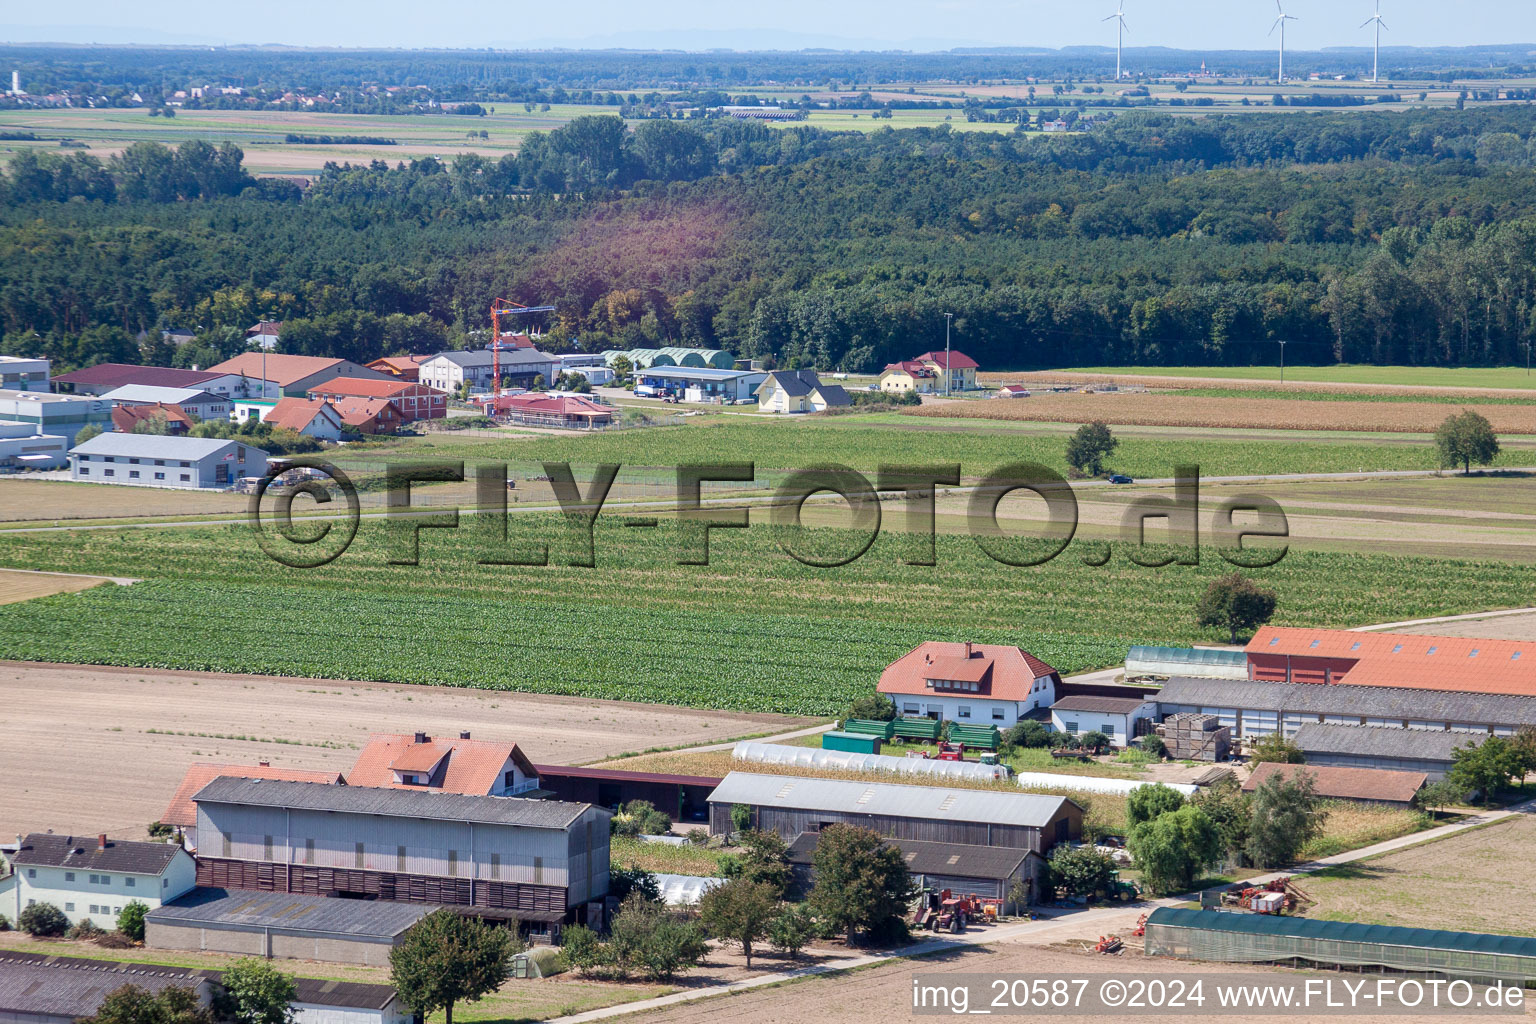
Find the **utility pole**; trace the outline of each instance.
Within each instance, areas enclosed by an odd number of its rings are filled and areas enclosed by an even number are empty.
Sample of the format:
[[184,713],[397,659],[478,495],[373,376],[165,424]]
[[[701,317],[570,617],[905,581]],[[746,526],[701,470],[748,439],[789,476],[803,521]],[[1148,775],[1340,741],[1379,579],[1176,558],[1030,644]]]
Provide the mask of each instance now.
[[1527,375],[1531,376],[1531,363],[1532,343],[1529,339],[1525,342],[1525,346],[1527,354]]
[[1284,350],[1287,340],[1277,340],[1280,347],[1280,383],[1284,384],[1284,375],[1285,363]]
[[950,337],[953,314],[946,312],[946,346],[945,373],[946,387],[945,391],[946,397],[950,397],[952,373],[950,365],[951,355]]

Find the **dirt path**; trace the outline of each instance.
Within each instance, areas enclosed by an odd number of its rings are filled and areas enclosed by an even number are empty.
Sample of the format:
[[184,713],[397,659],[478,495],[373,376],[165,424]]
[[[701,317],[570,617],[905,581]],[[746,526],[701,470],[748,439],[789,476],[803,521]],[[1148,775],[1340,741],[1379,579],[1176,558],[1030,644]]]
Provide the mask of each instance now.
[[467,689],[226,674],[0,662],[0,699],[7,735],[0,747],[0,776],[7,780],[0,806],[0,836],[38,830],[143,837],[146,825],[160,817],[189,762],[253,763],[262,757],[285,767],[347,770],[370,733],[426,731],[435,735],[471,731],[475,737],[515,742],[537,763],[578,763],[643,749],[785,731],[813,724],[807,720],[773,715],[737,714],[642,704]]

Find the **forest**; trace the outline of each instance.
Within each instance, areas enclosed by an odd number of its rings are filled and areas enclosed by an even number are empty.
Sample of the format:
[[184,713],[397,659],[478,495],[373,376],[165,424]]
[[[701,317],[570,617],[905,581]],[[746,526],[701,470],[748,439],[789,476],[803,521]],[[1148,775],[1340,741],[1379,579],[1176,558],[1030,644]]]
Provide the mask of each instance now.
[[[994,370],[1091,364],[1272,364],[1284,339],[1289,361],[1469,365],[1524,363],[1536,308],[1536,108],[1508,106],[1467,111],[1335,112],[1193,118],[1135,112],[1068,136],[882,128],[867,134],[717,120],[624,122],[597,114],[528,138],[516,156],[330,166],[304,191],[288,180],[251,178],[235,145],[136,143],[116,158],[20,152],[0,180],[0,351],[50,356],[58,370],[104,360],[205,364],[243,347],[242,330],[259,318],[284,319],[287,351],[357,358],[475,343],[493,297],[556,305],[545,344],[595,350],[674,343],[717,347],[784,365],[867,371],[942,343],[945,311],[955,313],[955,345]],[[170,327],[197,331],[196,341],[176,349],[160,337]]]

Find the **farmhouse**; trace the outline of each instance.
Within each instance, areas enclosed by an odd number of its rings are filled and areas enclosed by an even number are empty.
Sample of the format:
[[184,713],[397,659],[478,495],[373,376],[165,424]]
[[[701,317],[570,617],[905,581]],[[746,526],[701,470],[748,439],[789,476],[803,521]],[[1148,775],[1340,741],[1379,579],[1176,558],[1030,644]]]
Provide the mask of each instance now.
[[24,469],[52,469],[64,467],[68,461],[69,439],[59,434],[39,433],[37,427],[30,423],[0,419],[0,470],[9,471]]
[[1245,648],[1252,680],[1332,685],[1373,686],[1536,697],[1536,642],[1386,633],[1361,633],[1353,631],[1265,627],[1257,633]]
[[977,362],[959,351],[952,350],[947,353],[941,351],[925,353],[916,357],[915,361],[933,371],[937,375],[938,381],[935,390],[940,393],[948,393],[954,391],[970,390],[976,388],[976,372],[979,367]]
[[1057,731],[1072,735],[1081,735],[1097,731],[1106,735],[1114,746],[1126,747],[1132,739],[1148,732],[1157,714],[1157,701],[1141,697],[1114,697],[1083,695],[1072,695],[1064,697],[1051,706],[1051,726]]
[[1055,669],[1032,655],[1013,646],[927,641],[884,669],[876,689],[891,698],[901,715],[1010,727],[1037,709],[1050,708],[1061,680]]
[[347,377],[338,377],[311,390],[308,397],[338,404],[347,399],[387,399],[395,405],[407,421],[444,418],[447,411],[447,393],[412,381],[398,380],[363,379]]
[[339,376],[370,379],[388,379],[383,375],[347,359],[297,355],[246,352],[209,368],[210,372],[239,375],[269,382],[270,386],[260,397],[305,397],[310,390]]
[[614,420],[615,410],[583,396],[542,393],[525,393],[516,395],[487,396],[481,404],[487,415],[505,418],[515,423],[570,429],[592,429],[610,426]]
[[588,805],[535,799],[461,795],[418,788],[386,788],[218,777],[197,793],[199,856],[196,876],[199,886],[466,906],[489,916],[504,915],[555,926],[569,919],[586,920],[586,904],[606,894],[609,882],[609,812]]
[[1262,761],[1243,784],[1242,791],[1251,793],[1270,778],[1277,777],[1289,781],[1302,772],[1311,778],[1314,790],[1319,797],[1382,804],[1400,808],[1412,807],[1416,794],[1429,783],[1425,771],[1384,770],[1370,767],[1352,767],[1312,764],[1296,765]]
[[[947,889],[957,893],[1004,901],[1006,913],[1018,911],[1008,898],[1017,883],[1026,885],[1032,901],[1039,888],[1039,878],[1046,862],[1040,854],[1031,850],[897,839],[890,839],[886,842],[899,850],[917,888],[939,891]],[[814,883],[813,861],[820,837],[819,832],[804,832],[791,843],[788,854],[797,889],[807,892]]]
[[118,405],[112,411],[112,420],[114,431],[132,434],[140,424],[163,425],[163,433],[171,435],[183,435],[193,426],[194,421],[180,406],[156,403],[144,405]]
[[223,488],[231,486],[242,477],[266,475],[267,453],[237,440],[124,433],[104,433],[72,448],[72,478],[77,481],[187,489]]
[[1160,715],[1194,712],[1218,716],[1221,725],[1230,728],[1234,739],[1254,739],[1278,731],[1291,738],[1302,727],[1316,723],[1441,732],[1513,735],[1521,725],[1536,725],[1536,698],[1528,697],[1388,687],[1200,679],[1172,677],[1157,694]]
[[174,405],[199,419],[227,419],[232,411],[232,398],[227,395],[221,395],[196,387],[169,387],[154,385],[131,384],[118,387],[104,393],[100,397],[119,406]]
[[1355,725],[1311,724],[1299,728],[1293,738],[1310,766],[1351,766],[1407,772],[1424,773],[1431,783],[1443,779],[1453,766],[1455,749],[1476,745],[1480,740],[1479,735],[1462,732],[1375,727]]
[[310,782],[325,784],[345,784],[345,778],[338,772],[277,768],[264,760],[255,765],[239,765],[212,763],[195,763],[190,765],[159,822],[176,828],[181,836],[183,845],[195,853],[197,847],[196,824],[197,816],[193,796],[213,779],[223,777],[250,778]]
[[517,796],[539,789],[538,771],[515,743],[474,740],[466,731],[454,739],[438,739],[419,731],[414,734],[372,734],[346,778],[351,785],[385,788],[409,788],[467,795]]
[[221,370],[193,370],[119,363],[101,363],[55,377],[53,382],[61,393],[99,396],[118,388],[131,385],[176,388],[193,388],[227,398],[260,397],[265,383],[267,392],[275,393],[275,388],[256,374]]
[[406,422],[406,418],[398,407],[389,399],[340,397],[329,403],[340,417],[346,431],[364,434],[386,434],[393,433]]
[[752,828],[775,831],[791,842],[804,832],[816,832],[830,823],[861,825],[896,839],[1011,848],[1045,854],[1053,844],[1081,836],[1083,809],[1065,797],[965,789],[731,772],[709,797],[711,834],[733,832],[732,807],[742,805],[749,809]]
[[109,431],[112,426],[111,416],[112,404],[96,398],[28,391],[0,390],[0,420],[23,423],[29,426],[33,433],[63,436],[71,445],[83,427],[92,426]]
[[681,367],[656,364],[634,374],[636,397],[650,397],[671,394],[692,402],[719,401],[743,402],[750,399],[767,378],[766,371],[722,369],[711,367]]
[[937,388],[938,372],[915,360],[890,363],[881,373],[879,380],[880,390],[887,393],[899,393],[916,392],[920,394],[932,394]]
[[338,441],[347,428],[334,404],[316,399],[302,399],[289,397],[265,404],[253,403],[245,407],[261,422],[265,422],[275,428],[288,429],[307,436],[326,441]]
[[782,413],[820,412],[828,408],[850,406],[853,402],[842,385],[825,385],[812,370],[770,372],[765,380],[756,390],[759,405],[764,411]]
[[50,833],[34,833],[23,838],[11,860],[14,870],[14,920],[27,905],[47,902],[59,908],[74,925],[87,918],[108,928],[126,903],[136,900],[152,908],[179,896],[193,887],[195,868],[192,857],[178,845],[110,840],[104,835],[80,837]]
[[370,900],[347,900],[284,892],[257,892],[201,887],[147,915],[145,941],[147,948],[212,952],[252,956],[302,959],[388,968],[389,954],[411,927],[438,907],[431,904]]

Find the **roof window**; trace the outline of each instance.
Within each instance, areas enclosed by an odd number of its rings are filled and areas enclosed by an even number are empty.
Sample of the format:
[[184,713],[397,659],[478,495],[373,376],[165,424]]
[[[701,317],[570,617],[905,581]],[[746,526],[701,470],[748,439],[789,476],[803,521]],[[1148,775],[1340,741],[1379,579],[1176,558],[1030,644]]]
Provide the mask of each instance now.
[[1361,646],[1361,641],[1355,641],[1351,646],[1350,651],[1358,650]]
[[1269,643],[1271,647],[1278,645],[1279,641],[1279,637],[1277,636],[1271,639]]
[[1393,647],[1392,653],[1400,653],[1403,648],[1403,644],[1398,644]]
[[1314,639],[1309,645],[1310,648],[1317,648],[1320,644],[1320,638],[1318,639]]
[[1427,655],[1432,655],[1438,652],[1438,646],[1430,646],[1427,651]]
[[1480,649],[1472,649],[1467,657],[1474,658],[1478,656]]

